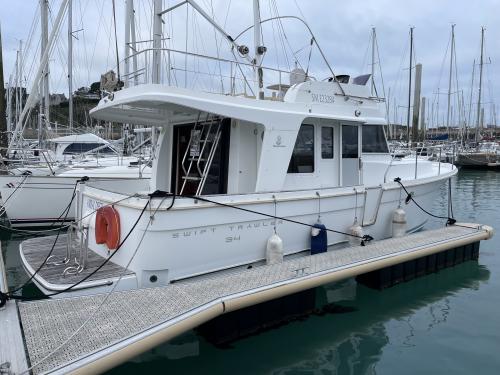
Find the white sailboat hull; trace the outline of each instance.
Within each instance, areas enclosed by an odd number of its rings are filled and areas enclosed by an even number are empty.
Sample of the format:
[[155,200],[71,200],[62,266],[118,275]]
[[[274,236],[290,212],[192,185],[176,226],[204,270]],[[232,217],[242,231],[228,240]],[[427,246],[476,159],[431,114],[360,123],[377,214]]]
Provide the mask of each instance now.
[[[2,199],[1,215],[6,215],[12,227],[47,226],[75,219],[75,199],[72,203],[73,191],[78,180],[85,176],[93,175],[89,171],[81,170],[68,171],[64,175],[48,176],[18,176],[8,175],[0,176],[0,192]],[[112,173],[110,169],[104,167],[103,170],[108,169],[108,173],[95,174],[91,179],[106,181],[118,178],[125,179],[122,183],[137,186],[148,185],[149,178],[140,179],[131,176],[137,174],[134,170],[133,174],[122,173]],[[120,167],[112,167],[115,169]]]

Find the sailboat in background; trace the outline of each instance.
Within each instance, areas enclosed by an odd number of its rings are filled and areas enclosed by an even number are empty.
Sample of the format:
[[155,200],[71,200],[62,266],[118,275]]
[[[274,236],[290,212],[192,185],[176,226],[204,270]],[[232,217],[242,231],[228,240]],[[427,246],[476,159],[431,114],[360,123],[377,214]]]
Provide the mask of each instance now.
[[500,145],[496,142],[485,142],[481,141],[481,132],[484,127],[484,109],[482,105],[483,65],[484,65],[484,40],[485,28],[482,26],[481,33],[481,47],[479,69],[479,85],[477,106],[475,136],[475,148],[467,147],[467,146],[459,152],[455,164],[463,168],[484,169],[491,169],[500,170]]
[[[5,174],[0,176],[0,190],[2,201],[0,216],[6,216],[12,226],[43,226],[74,220],[74,191],[76,185],[83,177],[94,180],[125,179],[132,183],[137,180],[139,185],[150,178],[151,171],[151,160],[143,160],[141,156],[125,155],[117,142],[109,142],[94,134],[77,134],[73,126],[72,53],[72,0],[65,0],[61,5],[49,38],[48,29],[48,0],[40,0],[41,27],[42,47],[40,65],[31,90],[25,105],[17,119],[17,123],[10,140],[7,156],[3,161],[6,168]],[[61,137],[43,139],[44,129],[50,129],[49,57],[59,31],[66,7],[68,12],[68,45],[69,129],[73,134]],[[26,113],[34,106],[37,95],[39,101],[38,142],[28,147],[23,137]],[[39,89],[40,95],[35,94]]]

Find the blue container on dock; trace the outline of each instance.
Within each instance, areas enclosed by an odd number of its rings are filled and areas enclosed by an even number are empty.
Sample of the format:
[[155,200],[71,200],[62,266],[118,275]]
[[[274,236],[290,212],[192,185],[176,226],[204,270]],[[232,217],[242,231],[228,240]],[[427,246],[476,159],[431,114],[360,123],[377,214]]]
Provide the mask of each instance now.
[[313,227],[311,233],[311,255],[322,253],[327,251],[327,233],[325,225],[320,223],[316,223]]

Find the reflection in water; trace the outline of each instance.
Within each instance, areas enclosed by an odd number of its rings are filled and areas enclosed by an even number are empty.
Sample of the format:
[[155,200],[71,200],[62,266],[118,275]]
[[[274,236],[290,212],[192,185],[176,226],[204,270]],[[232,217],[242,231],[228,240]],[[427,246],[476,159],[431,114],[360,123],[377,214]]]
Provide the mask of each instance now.
[[424,316],[426,323],[424,330],[429,331],[447,320],[447,315],[451,314],[449,298],[464,289],[475,288],[490,277],[490,272],[483,266],[471,261],[383,291],[372,290],[358,284],[352,279],[317,289],[318,301],[325,303],[335,302],[340,306],[351,307],[351,313],[319,316],[314,315],[301,322],[296,322],[272,331],[238,341],[229,349],[217,349],[191,333],[187,338],[200,346],[193,345],[193,350],[185,355],[197,356],[172,360],[172,342],[155,349],[153,357],[150,352],[110,372],[114,374],[133,373],[140,371],[156,371],[163,367],[174,373],[186,373],[197,372],[225,374],[239,373],[302,374],[371,374],[376,372],[376,367],[385,347],[394,336],[387,333],[387,326],[391,322],[404,322],[405,327],[392,324],[391,330],[397,327],[402,337],[400,346],[413,347],[412,339],[415,331],[413,320],[418,310],[418,321]]
[[[448,297],[465,288],[475,288],[480,283],[489,279],[490,271],[474,262],[467,262],[450,269],[447,269],[420,279],[416,279],[409,284],[403,284],[381,292],[372,290],[360,285],[357,288],[356,306],[359,312],[343,316],[333,316],[327,326],[334,326],[334,334],[325,338],[316,351],[307,360],[299,361],[272,372],[274,374],[300,374],[304,373],[339,374],[374,374],[376,366],[384,347],[390,342],[385,326],[388,321],[395,321],[402,341],[397,344],[403,347],[414,347],[412,340],[415,334],[414,320],[422,321],[424,316],[426,323],[425,331],[430,331],[438,325],[445,322],[450,312],[450,302]],[[318,339],[323,336],[320,331],[326,327],[318,324],[315,330],[311,332],[312,346],[318,347]],[[411,284],[411,297],[407,294]],[[418,310],[418,316],[414,313]]]

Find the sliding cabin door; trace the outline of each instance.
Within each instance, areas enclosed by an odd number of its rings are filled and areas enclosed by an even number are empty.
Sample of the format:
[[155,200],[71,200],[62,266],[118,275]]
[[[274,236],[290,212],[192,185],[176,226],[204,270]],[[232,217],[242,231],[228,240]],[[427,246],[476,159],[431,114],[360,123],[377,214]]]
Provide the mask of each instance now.
[[342,162],[342,186],[354,186],[360,184],[361,169],[361,142],[360,125],[351,125],[343,124],[341,127]]

